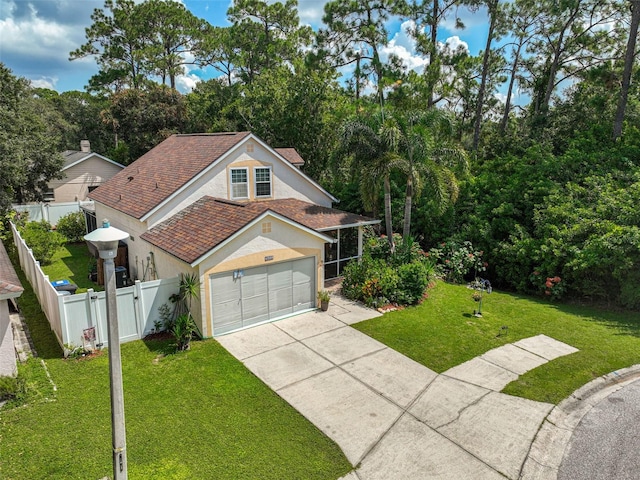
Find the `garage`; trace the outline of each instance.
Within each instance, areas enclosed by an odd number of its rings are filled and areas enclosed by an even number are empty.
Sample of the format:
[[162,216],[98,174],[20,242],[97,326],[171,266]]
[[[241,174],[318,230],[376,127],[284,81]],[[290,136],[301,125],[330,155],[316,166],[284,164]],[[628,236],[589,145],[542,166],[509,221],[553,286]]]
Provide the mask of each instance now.
[[316,271],[315,256],[300,259],[210,275],[213,327],[213,335],[219,335],[283,317],[315,307],[316,286],[315,285]]

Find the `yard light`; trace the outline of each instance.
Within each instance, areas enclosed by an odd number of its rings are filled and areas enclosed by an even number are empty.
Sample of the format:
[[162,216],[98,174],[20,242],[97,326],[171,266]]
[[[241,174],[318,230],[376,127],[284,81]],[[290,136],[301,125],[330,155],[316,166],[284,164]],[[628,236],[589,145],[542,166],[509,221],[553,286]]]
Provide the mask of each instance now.
[[114,480],[127,480],[126,439],[121,357],[118,327],[114,260],[116,256],[119,242],[129,237],[127,233],[111,226],[105,218],[102,228],[98,228],[83,237],[98,249],[99,257],[104,260],[104,279],[106,298],[108,333],[110,385],[112,421],[112,434],[113,468]]

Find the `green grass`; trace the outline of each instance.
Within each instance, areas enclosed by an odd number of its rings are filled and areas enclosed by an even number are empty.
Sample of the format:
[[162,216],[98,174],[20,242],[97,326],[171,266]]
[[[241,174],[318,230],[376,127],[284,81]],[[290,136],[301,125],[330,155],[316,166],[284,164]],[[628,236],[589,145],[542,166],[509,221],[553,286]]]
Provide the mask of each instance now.
[[[618,369],[640,363],[640,312],[612,312],[580,306],[554,304],[522,296],[500,293],[485,294],[482,307],[483,317],[477,318],[471,314],[477,305],[471,298],[472,291],[464,287],[439,282],[429,293],[429,298],[421,305],[389,313],[369,321],[358,323],[354,327],[439,373],[501,345],[540,334],[544,334],[578,348],[580,352],[556,359],[525,374],[504,389],[506,393],[535,400],[557,403],[594,378]],[[503,324],[508,326],[508,335],[497,336]]]
[[[168,341],[132,342],[122,346],[128,462],[130,479],[336,479],[351,470],[350,464],[338,447],[224,350],[215,340],[192,343],[191,351],[176,354]],[[19,367],[29,386],[27,406],[0,410],[0,478],[10,480],[27,479],[96,479],[111,475],[111,439],[108,361],[107,353],[94,358],[62,360],[61,353],[26,279],[21,276],[25,291],[19,300],[39,355],[46,358],[46,365],[57,388],[55,393],[38,358]]]
[[104,288],[89,280],[90,265],[96,261],[90,256],[86,243],[68,243],[56,252],[50,264],[42,266],[43,272],[48,275],[51,281],[66,279],[78,286],[77,294],[85,292],[88,288],[92,288],[97,291],[102,291]]

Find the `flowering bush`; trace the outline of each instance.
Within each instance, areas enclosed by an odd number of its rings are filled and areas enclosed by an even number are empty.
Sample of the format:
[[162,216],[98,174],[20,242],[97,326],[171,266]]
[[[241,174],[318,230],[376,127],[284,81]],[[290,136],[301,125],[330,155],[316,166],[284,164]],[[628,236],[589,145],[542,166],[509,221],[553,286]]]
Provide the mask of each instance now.
[[365,245],[362,259],[358,262],[353,260],[344,269],[342,287],[343,294],[348,298],[361,301],[370,306],[377,307],[392,303],[407,305],[418,303],[423,297],[433,271],[433,265],[429,259],[415,242],[403,242],[399,234],[396,239],[396,251],[391,255],[387,240],[379,237],[370,238]]
[[430,249],[429,255],[436,263],[436,267],[438,271],[446,281],[453,283],[463,283],[466,276],[473,271],[473,276],[477,277],[479,273],[485,271],[488,265],[482,258],[484,252],[475,250],[471,242],[466,241],[461,244],[454,242],[449,242],[443,243],[437,248]]
[[559,300],[564,294],[566,289],[565,284],[559,276],[547,277],[543,275],[537,270],[535,270],[530,277],[531,282],[537,287],[538,291],[554,300]]

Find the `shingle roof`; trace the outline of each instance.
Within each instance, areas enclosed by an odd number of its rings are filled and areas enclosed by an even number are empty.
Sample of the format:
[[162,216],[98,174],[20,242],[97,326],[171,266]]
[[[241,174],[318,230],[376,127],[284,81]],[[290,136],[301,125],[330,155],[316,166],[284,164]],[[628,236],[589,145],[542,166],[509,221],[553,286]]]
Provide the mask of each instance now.
[[299,167],[305,164],[304,159],[300,155],[295,148],[275,148],[275,151],[283,157],[292,164]]
[[169,219],[141,235],[141,238],[182,260],[191,264],[267,211],[273,212],[311,229],[318,231],[332,229],[341,226],[378,223],[378,221],[362,216],[312,204],[296,199],[284,199],[246,203],[242,204],[205,196]]
[[24,290],[18,277],[9,258],[3,243],[0,240],[0,299],[16,298],[20,296]]
[[170,196],[217,159],[250,134],[249,132],[229,133],[173,135],[161,143],[121,171],[107,182],[92,192],[89,197],[94,200],[139,219]]

